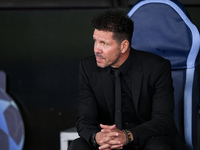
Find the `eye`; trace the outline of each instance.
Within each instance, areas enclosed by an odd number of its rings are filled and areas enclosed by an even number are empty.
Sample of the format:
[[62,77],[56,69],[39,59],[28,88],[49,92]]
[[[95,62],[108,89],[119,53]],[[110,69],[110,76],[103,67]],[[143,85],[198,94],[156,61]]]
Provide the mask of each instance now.
[[102,42],[101,41],[102,45],[107,45],[107,43],[106,42]]
[[96,40],[93,40],[93,44],[96,44]]

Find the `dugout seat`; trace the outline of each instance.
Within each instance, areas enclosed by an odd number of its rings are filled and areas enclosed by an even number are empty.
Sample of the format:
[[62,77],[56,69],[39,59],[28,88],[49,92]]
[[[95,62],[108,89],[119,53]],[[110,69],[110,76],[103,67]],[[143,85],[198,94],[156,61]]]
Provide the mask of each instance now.
[[134,32],[132,40],[132,46],[134,49],[146,51],[154,53],[163,57],[170,60],[172,69],[172,75],[174,87],[175,106],[175,110],[174,115],[175,123],[179,131],[185,138],[186,145],[188,150],[195,150],[199,142],[197,139],[197,123],[199,106],[200,92],[200,64],[199,66],[200,58],[199,53],[200,43],[200,39],[199,32],[195,25],[191,22],[185,9],[183,5],[179,2],[175,0],[139,0],[132,8],[127,15],[134,21]]

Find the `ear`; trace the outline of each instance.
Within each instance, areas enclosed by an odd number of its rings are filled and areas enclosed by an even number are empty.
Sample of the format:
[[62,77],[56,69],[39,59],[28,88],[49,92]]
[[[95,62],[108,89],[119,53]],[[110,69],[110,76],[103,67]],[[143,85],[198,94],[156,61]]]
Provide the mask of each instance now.
[[121,42],[121,53],[125,53],[129,48],[129,41],[127,40],[125,40]]

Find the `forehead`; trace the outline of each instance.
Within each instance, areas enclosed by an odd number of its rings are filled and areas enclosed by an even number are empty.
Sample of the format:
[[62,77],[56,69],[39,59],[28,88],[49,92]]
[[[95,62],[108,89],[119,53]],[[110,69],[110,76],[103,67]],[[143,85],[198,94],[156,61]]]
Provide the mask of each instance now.
[[95,39],[102,40],[113,40],[113,32],[108,31],[104,31],[96,29],[95,29],[93,34],[93,38]]

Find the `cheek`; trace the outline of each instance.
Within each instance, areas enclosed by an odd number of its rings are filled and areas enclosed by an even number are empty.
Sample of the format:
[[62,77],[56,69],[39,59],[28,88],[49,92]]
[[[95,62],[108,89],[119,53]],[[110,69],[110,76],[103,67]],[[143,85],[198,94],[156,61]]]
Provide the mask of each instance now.
[[107,59],[107,61],[113,62],[117,60],[119,57],[120,56],[120,52],[116,51],[110,51],[105,54],[105,55]]
[[106,59],[111,60],[118,58],[120,54],[120,50],[118,46],[116,45],[112,46],[114,45],[107,47],[103,49],[103,53],[106,58]]

